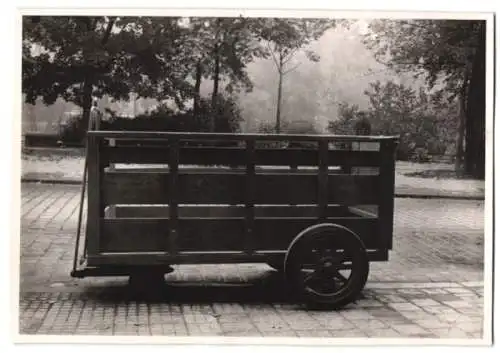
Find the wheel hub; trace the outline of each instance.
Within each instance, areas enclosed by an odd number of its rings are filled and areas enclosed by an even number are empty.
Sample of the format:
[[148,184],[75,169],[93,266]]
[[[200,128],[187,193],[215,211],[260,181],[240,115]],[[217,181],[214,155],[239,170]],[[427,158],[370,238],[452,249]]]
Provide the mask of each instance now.
[[336,269],[339,263],[334,257],[330,256],[326,256],[321,259],[320,260],[318,265],[319,269],[329,272],[330,271],[332,271]]

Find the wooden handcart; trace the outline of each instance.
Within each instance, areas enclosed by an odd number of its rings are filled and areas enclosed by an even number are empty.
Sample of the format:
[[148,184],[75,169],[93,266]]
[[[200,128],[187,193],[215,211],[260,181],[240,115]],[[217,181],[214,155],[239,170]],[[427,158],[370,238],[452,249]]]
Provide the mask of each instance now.
[[[386,261],[392,247],[396,137],[311,135],[238,134],[149,132],[89,131],[87,148],[88,186],[86,232],[77,239],[72,277],[103,276],[124,276],[150,281],[162,279],[174,264],[265,263],[283,272],[292,293],[308,303],[340,307],[355,300],[366,284],[370,261]],[[371,143],[373,148],[344,150],[337,148],[338,143]]]

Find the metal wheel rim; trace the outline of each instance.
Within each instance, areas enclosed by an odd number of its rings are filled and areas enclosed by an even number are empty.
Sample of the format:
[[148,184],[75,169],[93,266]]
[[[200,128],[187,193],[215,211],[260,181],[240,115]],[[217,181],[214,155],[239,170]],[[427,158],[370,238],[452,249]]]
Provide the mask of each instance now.
[[358,267],[358,248],[354,242],[346,237],[333,237],[331,231],[315,234],[314,239],[308,239],[302,245],[296,255],[298,262],[294,272],[298,273],[299,280],[305,293],[314,295],[325,298],[334,297],[340,295],[347,290],[362,270]]

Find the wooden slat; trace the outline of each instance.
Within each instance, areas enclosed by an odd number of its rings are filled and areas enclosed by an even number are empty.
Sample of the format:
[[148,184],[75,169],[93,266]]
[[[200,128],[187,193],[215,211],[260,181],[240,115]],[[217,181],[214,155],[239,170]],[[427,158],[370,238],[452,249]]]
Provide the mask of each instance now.
[[[170,249],[165,247],[165,241],[169,236],[169,225],[170,221],[166,218],[134,219],[126,218],[102,219],[102,233],[99,252],[168,252],[172,255],[176,254]],[[189,219],[179,219],[178,224],[179,234],[175,246],[176,251],[246,251],[245,234],[245,219],[215,219],[191,218]],[[289,219],[255,219],[255,230],[253,234],[257,250],[286,250],[294,238],[304,229],[319,222],[317,219],[287,218]],[[377,246],[377,239],[376,235],[378,222],[376,218],[348,217],[339,217],[337,218],[327,218],[326,222],[336,223],[347,227],[359,235],[369,249]]]
[[165,245],[169,237],[169,219],[104,219],[102,222],[102,232],[100,246],[100,252],[136,252],[159,251],[168,251]]
[[137,266],[146,265],[184,264],[199,264],[234,263],[265,263],[274,254],[255,254],[249,255],[243,252],[237,253],[205,252],[200,252],[196,253],[179,253],[173,256],[165,253],[110,253],[93,256],[88,258],[88,262],[94,266],[104,266],[108,265],[115,266],[120,266],[132,264]]
[[88,134],[99,138],[134,139],[142,140],[153,139],[163,139],[167,140],[171,138],[176,138],[179,140],[209,140],[232,141],[260,140],[265,141],[287,141],[291,140],[296,141],[320,141],[325,140],[333,142],[350,142],[359,141],[374,142],[388,140],[398,140],[397,136],[372,136],[350,135],[341,135],[319,134],[315,135],[301,134],[263,134],[241,133],[205,133],[183,132],[142,131],[92,131]]
[[379,211],[379,215],[380,221],[379,226],[380,242],[381,246],[392,249],[393,228],[394,214],[394,200],[395,178],[395,155],[396,143],[393,141],[385,141],[381,143],[380,149],[382,157],[382,161],[380,167],[379,190],[380,190]]
[[[220,263],[224,264],[229,263],[266,263],[269,259],[273,259],[277,256],[284,256],[284,251],[272,251],[274,252],[259,253],[257,252],[250,255],[243,252],[236,253],[232,252],[210,252],[180,253],[176,255],[171,255],[164,253],[151,252],[135,253],[107,253],[88,257],[88,263],[92,266],[98,266],[96,273],[109,271],[110,272],[116,269],[126,269],[130,270],[130,265],[135,266],[147,265],[151,266],[177,264],[215,264]],[[389,253],[385,250],[368,251],[368,257],[369,261],[386,261]],[[115,270],[118,274],[125,272]]]
[[[319,220],[295,218],[286,220],[280,219],[257,219],[255,227],[256,231],[258,250],[270,250],[287,249],[292,240],[303,230],[310,226],[321,223]],[[358,234],[368,248],[378,247],[377,240],[378,220],[375,218],[349,217],[340,217],[336,218],[326,218],[325,222],[338,224],[345,226]]]
[[318,185],[317,189],[318,201],[318,206],[320,217],[322,220],[326,218],[326,210],[328,203],[328,165],[328,141],[322,141],[319,143],[318,178]]
[[[212,205],[210,206],[180,206],[178,209],[180,218],[188,219],[189,218],[239,218],[241,219],[245,217],[245,206],[230,206]],[[318,210],[315,205],[286,206],[282,205],[266,206],[259,205],[254,207],[254,214],[255,218],[308,218],[315,219],[319,218]],[[114,213],[109,215],[109,218],[169,218],[169,209],[168,205],[155,205],[145,206],[121,205],[119,206],[114,206]],[[327,217],[351,217],[356,216],[377,217],[377,206],[368,206],[352,207],[348,209],[338,206],[329,206],[326,210]]]
[[162,173],[120,172],[118,169],[113,171],[106,172],[104,176],[104,186],[102,192],[102,196],[106,205],[121,204],[163,204],[168,203],[169,195],[168,173]]
[[178,221],[179,179],[178,171],[179,167],[179,141],[176,139],[172,139],[170,145],[169,168],[169,196],[168,194],[169,202],[169,208],[170,212],[169,216],[170,222],[169,246],[169,251],[173,253],[177,252]]
[[201,218],[179,219],[179,233],[177,247],[179,251],[236,251],[245,251],[246,246],[245,239],[246,227],[245,220],[243,217],[239,219],[205,219]]
[[[315,175],[290,174],[285,176],[271,173],[257,176],[257,186],[255,202],[259,204],[316,204],[319,202],[318,195],[318,177]],[[326,201],[330,204],[336,203],[346,205],[369,204],[374,204],[378,202],[377,177],[369,176],[328,175]]]
[[[182,147],[180,151],[180,164],[209,165],[245,165],[245,148],[217,147]],[[169,147],[151,147],[121,146],[109,147],[104,148],[103,157],[110,163],[132,163],[155,164],[167,164],[169,159]],[[255,159],[256,165],[275,165],[314,166],[318,164],[317,154],[317,150],[311,149],[288,148],[286,149],[257,149]],[[334,166],[341,166],[347,164],[353,166],[379,166],[379,151],[357,151],[329,150],[328,155],[329,165]]]
[[88,198],[87,203],[88,207],[87,214],[86,239],[86,250],[88,255],[94,255],[99,253],[101,229],[100,222],[101,214],[104,214],[104,210],[103,201],[101,193],[101,187],[102,165],[100,157],[101,140],[91,136],[88,139],[87,155],[88,171]]
[[254,249],[254,219],[255,215],[254,202],[254,198],[256,190],[255,161],[255,141],[251,140],[246,142],[246,169],[245,206],[246,210],[245,219],[246,226],[245,235],[245,250],[247,254],[251,254]]
[[[216,174],[179,172],[177,188],[178,202],[190,204],[246,204],[245,182],[245,174],[235,171]],[[170,202],[168,173],[160,172],[129,172],[123,173],[117,172],[106,173],[103,195],[106,204],[165,204]],[[318,178],[315,174],[298,172],[285,174],[267,173],[258,173],[255,177],[255,194],[252,200],[257,204],[318,204]],[[329,174],[328,179],[327,203],[331,204],[336,203],[346,205],[369,204],[379,204],[379,189],[378,176],[366,175],[343,175]]]

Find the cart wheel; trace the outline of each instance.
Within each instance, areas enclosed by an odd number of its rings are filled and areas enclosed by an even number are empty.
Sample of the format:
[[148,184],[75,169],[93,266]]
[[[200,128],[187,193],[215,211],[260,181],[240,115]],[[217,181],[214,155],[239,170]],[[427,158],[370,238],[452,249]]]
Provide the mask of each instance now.
[[310,227],[301,232],[292,242],[287,252],[285,260],[285,274],[287,282],[298,296],[308,304],[319,307],[338,308],[348,304],[356,299],[364,287],[368,278],[369,264],[365,246],[359,237],[353,232],[347,228],[336,224],[319,224]]

